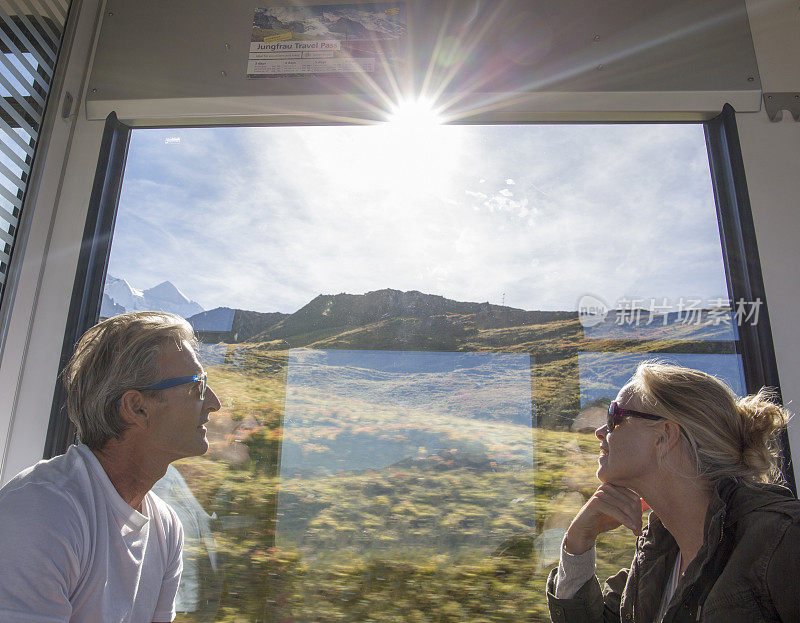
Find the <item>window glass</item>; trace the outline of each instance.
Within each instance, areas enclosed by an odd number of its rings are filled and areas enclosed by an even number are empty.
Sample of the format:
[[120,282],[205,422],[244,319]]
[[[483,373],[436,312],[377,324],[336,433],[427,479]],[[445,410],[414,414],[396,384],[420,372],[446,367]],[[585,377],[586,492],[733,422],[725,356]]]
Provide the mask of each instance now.
[[[8,267],[21,213],[23,195],[31,162],[35,140],[25,129],[38,129],[38,121],[41,115],[41,109],[37,103],[27,102],[23,99],[32,95],[33,76],[28,69],[35,70],[38,66],[32,54],[24,53],[20,56],[6,52],[0,58],[0,98],[4,99],[0,116],[0,299],[2,299]],[[36,92],[35,96],[43,108],[44,99]],[[21,120],[27,127],[20,127]]]
[[31,69],[35,70],[38,66],[33,54],[29,53],[22,53],[22,59],[11,53],[5,53],[3,61],[0,65],[0,96],[5,98],[12,97],[12,93],[6,85],[8,85],[18,94],[24,96],[30,96],[34,81],[34,77],[30,70]]
[[[592,431],[604,423],[605,409],[642,360],[657,358],[710,371],[744,391],[737,325],[758,321],[759,304],[729,300],[702,125],[687,124],[454,126],[388,124],[368,127],[296,127],[133,130],[101,307],[103,317],[134,310],[163,309],[187,317],[202,340],[201,354],[223,408],[209,422],[209,453],[173,464],[155,490],[177,508],[187,535],[179,607],[181,621],[289,620],[474,621],[548,620],[544,584],[571,518],[594,491],[599,442]],[[630,532],[618,528],[598,541],[598,575],[603,578],[630,564],[634,541]]]

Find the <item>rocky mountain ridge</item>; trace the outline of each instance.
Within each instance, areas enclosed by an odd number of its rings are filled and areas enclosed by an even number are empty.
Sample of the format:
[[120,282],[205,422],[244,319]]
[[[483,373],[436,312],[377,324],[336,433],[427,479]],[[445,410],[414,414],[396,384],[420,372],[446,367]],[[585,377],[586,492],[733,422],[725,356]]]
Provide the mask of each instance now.
[[423,324],[446,325],[459,322],[459,317],[470,317],[471,325],[480,328],[494,328],[535,324],[578,317],[576,312],[546,311],[529,311],[487,303],[463,302],[416,291],[403,291],[386,288],[359,295],[343,293],[332,295],[320,295],[264,332],[253,337],[251,341],[283,340],[295,336],[323,331],[341,327],[358,327],[400,318],[419,320]]

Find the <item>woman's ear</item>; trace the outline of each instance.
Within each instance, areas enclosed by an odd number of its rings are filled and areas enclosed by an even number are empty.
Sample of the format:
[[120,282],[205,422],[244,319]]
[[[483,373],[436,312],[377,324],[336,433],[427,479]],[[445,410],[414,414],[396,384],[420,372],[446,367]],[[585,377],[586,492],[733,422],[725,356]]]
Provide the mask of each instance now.
[[666,419],[663,423],[663,428],[661,429],[659,441],[664,444],[667,450],[674,448],[680,441],[681,435],[681,427],[676,423]]

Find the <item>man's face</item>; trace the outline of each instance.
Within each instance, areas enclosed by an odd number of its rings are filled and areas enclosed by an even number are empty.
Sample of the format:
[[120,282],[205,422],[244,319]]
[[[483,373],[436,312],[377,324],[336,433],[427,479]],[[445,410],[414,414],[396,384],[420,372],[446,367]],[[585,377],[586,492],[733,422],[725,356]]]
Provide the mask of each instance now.
[[[204,400],[200,399],[199,381],[177,386],[161,391],[162,401],[154,398],[149,400],[148,450],[170,462],[184,457],[202,455],[208,450],[208,443],[205,424],[208,420],[210,412],[220,409],[220,402],[211,387],[206,388]],[[165,345],[160,362],[161,380],[198,374],[204,371],[192,347],[185,340],[179,350],[173,343]]]

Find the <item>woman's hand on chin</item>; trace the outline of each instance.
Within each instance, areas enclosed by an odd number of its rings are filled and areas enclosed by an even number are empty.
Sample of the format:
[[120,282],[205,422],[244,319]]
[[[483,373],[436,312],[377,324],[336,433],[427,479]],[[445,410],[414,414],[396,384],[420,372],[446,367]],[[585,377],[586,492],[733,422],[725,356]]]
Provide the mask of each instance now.
[[637,537],[642,531],[642,522],[643,502],[637,494],[627,488],[605,483],[598,487],[592,496],[576,515],[567,531],[564,541],[565,550],[571,554],[577,555],[586,552],[593,546],[598,535],[623,525],[629,528]]

